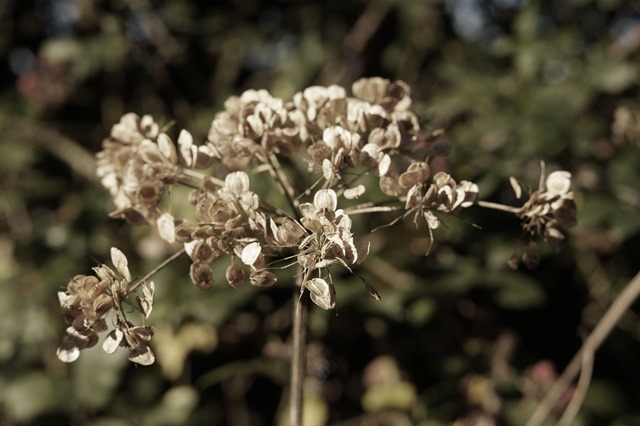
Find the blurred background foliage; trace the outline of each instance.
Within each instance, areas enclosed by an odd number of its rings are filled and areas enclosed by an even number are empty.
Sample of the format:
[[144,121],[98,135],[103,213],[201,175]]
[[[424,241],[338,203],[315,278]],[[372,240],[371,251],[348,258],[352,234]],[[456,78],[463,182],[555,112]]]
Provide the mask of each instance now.
[[[573,172],[579,222],[557,252],[543,248],[538,269],[510,271],[505,262],[526,244],[515,218],[476,208],[436,232],[437,243],[426,258],[427,235],[408,221],[387,232],[373,233],[371,256],[359,271],[381,292],[381,302],[370,299],[357,279],[345,274],[337,284],[338,311],[311,310],[305,407],[310,425],[444,425],[521,425],[609,305],[640,265],[640,62],[640,2],[615,0],[375,0],[371,1],[259,0],[2,0],[0,6],[0,425],[285,425],[291,302],[290,280],[264,291],[253,288],[231,289],[224,281],[224,265],[216,265],[216,288],[203,292],[188,284],[188,263],[179,261],[157,276],[157,302],[150,322],[158,329],[154,344],[160,363],[137,369],[121,353],[108,357],[98,348],[85,351],[74,365],[63,365],[54,354],[65,328],[55,294],[71,277],[107,260],[113,244],[128,254],[132,271],[139,277],[159,263],[171,250],[149,231],[106,217],[113,204],[94,176],[93,157],[110,128],[123,113],[151,114],[161,123],[189,129],[198,141],[205,139],[211,120],[227,97],[249,88],[265,88],[286,99],[311,84],[350,84],[359,77],[377,75],[407,81],[425,124],[446,129],[452,153],[439,167],[458,178],[478,181],[483,199],[514,204],[507,177],[514,176],[533,190],[538,186],[541,159],[549,170],[564,169]],[[575,425],[640,424],[640,322],[637,303],[597,354],[592,383]],[[394,217],[369,219],[380,225]]]

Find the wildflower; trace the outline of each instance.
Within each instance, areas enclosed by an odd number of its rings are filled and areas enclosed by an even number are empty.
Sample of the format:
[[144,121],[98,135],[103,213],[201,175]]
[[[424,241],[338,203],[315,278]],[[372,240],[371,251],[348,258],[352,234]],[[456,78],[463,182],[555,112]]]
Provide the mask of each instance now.
[[158,131],[158,126],[149,115],[141,117],[130,113],[122,117],[119,123],[113,126],[110,137],[103,141],[103,150],[97,154],[97,173],[102,183],[112,196],[116,209],[110,216],[123,218],[134,224],[156,221],[162,214],[159,205],[165,191],[166,186],[176,183],[181,176],[184,168],[205,168],[210,166],[216,158],[216,153],[207,146],[196,147],[189,132],[182,130],[178,138],[179,152],[169,136]]

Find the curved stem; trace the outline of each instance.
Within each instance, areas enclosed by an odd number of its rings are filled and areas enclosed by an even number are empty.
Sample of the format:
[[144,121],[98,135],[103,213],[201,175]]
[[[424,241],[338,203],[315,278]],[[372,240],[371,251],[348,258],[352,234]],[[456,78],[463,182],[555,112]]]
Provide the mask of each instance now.
[[579,372],[583,364],[585,356],[592,357],[603,342],[608,336],[624,314],[640,294],[640,272],[639,271],[630,282],[618,296],[580,348],[562,374],[553,385],[542,401],[538,406],[529,420],[526,426],[539,426],[545,421],[549,414],[572,381]]
[[594,353],[590,351],[584,351],[583,356],[580,376],[573,395],[562,416],[558,423],[558,426],[570,426],[578,413],[583,402],[590,384],[593,369]]

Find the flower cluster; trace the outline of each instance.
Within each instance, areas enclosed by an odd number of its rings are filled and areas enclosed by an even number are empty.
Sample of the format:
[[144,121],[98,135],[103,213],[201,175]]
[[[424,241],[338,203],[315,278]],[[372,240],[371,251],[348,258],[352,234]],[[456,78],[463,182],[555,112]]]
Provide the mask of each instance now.
[[154,122],[151,116],[146,115],[141,118],[132,112],[123,116],[119,122],[111,128],[111,136],[103,141],[103,150],[97,154],[97,173],[102,183],[109,191],[117,208],[110,216],[123,218],[131,223],[138,224],[149,222],[153,223],[162,213],[159,205],[167,185],[177,182],[184,168],[208,168],[215,159],[214,153],[206,146],[195,147],[191,134],[184,130],[180,134],[178,140],[179,150],[167,134],[160,132],[158,124]]
[[521,207],[519,215],[523,222],[522,226],[525,232],[532,236],[541,236],[545,241],[550,238],[559,239],[564,238],[558,227],[573,227],[576,223],[576,205],[574,201],[574,195],[571,189],[571,174],[566,171],[556,171],[548,175],[545,185],[541,184],[539,189],[531,194],[528,201]]
[[[243,171],[228,173],[222,187],[217,187],[212,180],[205,178],[202,188],[193,192],[191,198],[199,223],[195,224],[185,220],[176,220],[166,214],[170,219],[167,225],[169,231],[163,233],[168,241],[176,240],[184,243],[186,251],[192,260],[190,275],[193,282],[199,288],[205,289],[213,286],[214,278],[209,264],[224,253],[232,258],[238,257],[250,270],[248,277],[251,284],[262,287],[272,286],[276,281],[275,275],[265,269],[265,257],[262,250],[267,234],[266,215],[259,209],[260,199],[250,188],[249,176]],[[240,265],[232,264],[228,267],[226,276],[230,285],[237,287],[243,283],[247,275]]]
[[[73,362],[80,356],[80,350],[94,346],[98,340],[98,334],[109,329],[107,318],[110,313],[115,313],[115,327],[109,334],[103,345],[103,350],[108,353],[113,353],[120,345],[130,349],[129,360],[142,365],[148,365],[154,363],[154,355],[148,344],[153,334],[153,328],[149,326],[136,326],[127,320],[123,308],[124,303],[132,305],[130,298],[132,292],[131,279],[127,258],[118,248],[111,248],[111,258],[116,271],[104,264],[94,268],[95,276],[77,275],[68,283],[66,292],[58,292],[59,302],[65,319],[69,326],[57,351],[58,358],[65,362]],[[136,296],[136,307],[147,319],[153,308],[154,284],[143,285],[143,296]]]
[[[347,262],[353,264],[358,260],[358,253],[356,249],[351,231],[352,222],[348,215],[341,209],[337,209],[337,195],[333,190],[327,189],[316,192],[313,204],[305,203],[300,205],[300,210],[303,216],[301,222],[308,232],[298,245],[298,262],[303,268],[306,277],[310,272],[316,270],[320,271],[334,264],[338,264],[349,270]],[[334,287],[321,278],[306,279],[304,285],[310,292],[311,300],[319,306],[325,309],[329,309],[335,307]]]
[[[196,287],[208,290],[215,282],[211,263],[222,256],[230,259],[225,276],[232,288],[247,282],[258,287],[270,287],[277,282],[273,269],[298,265],[300,293],[308,291],[313,302],[323,309],[335,308],[336,299],[331,270],[339,267],[350,272],[353,264],[363,261],[367,254],[356,250],[351,215],[372,212],[403,211],[390,225],[412,215],[416,224],[423,217],[431,241],[444,216],[457,214],[478,202],[478,186],[467,180],[457,181],[446,172],[432,171],[434,157],[447,154],[442,144],[443,130],[423,130],[413,108],[408,84],[375,77],[356,80],[350,97],[342,86],[313,86],[295,94],[291,101],[284,101],[263,90],[249,90],[224,102],[224,110],[214,115],[206,141],[197,145],[188,131],[181,130],[175,143],[151,117],[127,113],[112,129],[98,156],[98,175],[111,194],[117,209],[110,214],[136,224],[151,223],[168,244],[180,243],[191,260],[189,275]],[[142,364],[153,363],[153,354],[148,344],[154,330],[147,326],[136,326],[127,320],[121,304],[128,302],[133,290],[125,256],[115,248],[111,256],[117,271],[103,265],[95,268],[96,276],[76,276],[60,296],[60,304],[70,326],[57,355],[64,361],[74,361],[81,349],[97,344],[97,334],[108,329],[106,316],[113,312],[115,324],[102,345],[107,353],[123,345],[131,350],[130,360]],[[558,226],[570,226],[576,213],[567,172],[554,172],[522,208],[516,211],[527,233],[548,238],[562,238]],[[351,201],[364,195],[366,176],[376,176],[383,199],[338,209],[339,196]],[[187,202],[194,208],[190,217],[177,217],[171,212],[177,196],[167,197],[171,185],[183,185],[191,189]],[[138,308],[147,318],[154,293],[152,283],[137,301]],[[371,296],[379,298],[377,291],[363,280]]]
[[[557,241],[565,238],[559,228],[568,228],[576,225],[576,205],[574,199],[574,194],[571,188],[571,174],[566,171],[554,171],[544,180],[544,163],[542,163],[542,172],[538,189],[530,194],[528,200],[519,208],[513,212],[520,218],[523,230],[531,238],[522,255],[522,261],[529,268],[535,267],[539,262],[538,245],[535,241],[540,238],[554,247]],[[522,190],[520,185],[513,176],[510,180],[517,199],[522,198]],[[517,268],[518,261],[515,255],[508,262],[513,269]]]

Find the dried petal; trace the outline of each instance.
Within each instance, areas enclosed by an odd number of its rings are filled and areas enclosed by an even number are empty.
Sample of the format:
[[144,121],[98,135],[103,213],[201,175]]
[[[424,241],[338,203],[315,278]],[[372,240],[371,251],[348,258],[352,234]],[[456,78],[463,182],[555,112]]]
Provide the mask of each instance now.
[[335,192],[331,189],[322,189],[317,191],[314,197],[314,206],[318,209],[322,209],[335,210],[337,206],[337,196]]
[[168,213],[164,213],[157,219],[156,223],[160,237],[169,243],[174,243],[176,238],[175,225],[174,217]]
[[124,332],[118,328],[113,329],[107,336],[103,343],[102,347],[104,352],[108,354],[114,353],[121,344],[123,340],[124,336]]
[[313,278],[305,282],[305,287],[309,290],[312,301],[323,309],[327,310],[335,307],[335,303],[334,294],[331,287],[324,279],[318,278]]
[[195,163],[197,156],[197,147],[193,145],[193,138],[191,134],[187,131],[183,129],[180,133],[178,139],[178,143],[181,155],[185,164],[189,167],[192,167]]
[[350,188],[344,191],[344,197],[347,199],[354,199],[358,198],[363,194],[365,193],[365,189],[364,185],[361,184],[353,188]]
[[139,339],[146,341],[150,341],[155,332],[154,328],[150,326],[136,326],[134,327],[133,327],[129,330],[130,334],[134,335]]
[[242,262],[247,265],[253,265],[256,261],[261,253],[262,248],[258,242],[253,242],[244,247],[242,251],[241,258]]
[[177,155],[176,148],[174,144],[168,136],[164,133],[160,133],[157,138],[157,144],[160,151],[163,156],[170,162],[174,164],[177,163]]
[[248,191],[250,183],[248,175],[245,172],[239,171],[228,174],[225,180],[225,188],[237,196],[239,196],[243,193]]
[[378,174],[381,176],[385,176],[389,170],[389,169],[391,165],[391,157],[387,154],[385,153],[382,158],[378,165]]
[[423,214],[424,217],[430,229],[435,229],[439,227],[440,223],[440,222],[436,215],[430,211],[426,210]]
[[153,308],[153,302],[155,291],[155,285],[153,281],[143,286],[143,295],[141,298],[140,296],[136,297],[136,300],[138,307],[145,317],[148,318]]
[[517,180],[513,177],[510,177],[509,180],[516,197],[516,199],[520,199],[522,195],[522,190],[521,186]]
[[328,181],[332,181],[335,173],[334,172],[333,166],[332,162],[328,159],[324,159],[322,163],[322,171],[324,179]]
[[133,349],[130,353],[128,357],[129,360],[135,363],[146,366],[151,365],[155,362],[155,357],[151,349],[147,346],[142,345]]
[[120,250],[115,247],[111,247],[111,259],[113,264],[121,275],[127,282],[131,282],[131,276],[128,267],[128,261],[126,257]]
[[547,177],[546,184],[546,192],[551,195],[558,195],[560,196],[568,193],[571,185],[571,173],[564,171],[557,171],[552,173]]
[[69,363],[73,362],[78,359],[80,353],[80,349],[73,339],[66,335],[62,340],[61,345],[57,348],[56,355],[62,362]]

